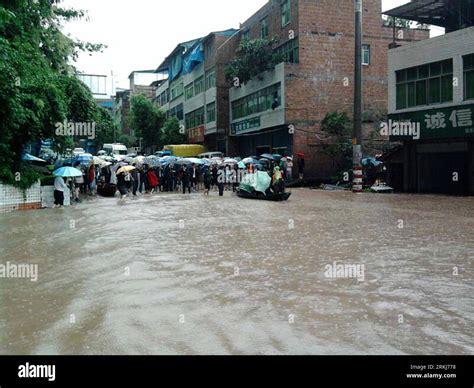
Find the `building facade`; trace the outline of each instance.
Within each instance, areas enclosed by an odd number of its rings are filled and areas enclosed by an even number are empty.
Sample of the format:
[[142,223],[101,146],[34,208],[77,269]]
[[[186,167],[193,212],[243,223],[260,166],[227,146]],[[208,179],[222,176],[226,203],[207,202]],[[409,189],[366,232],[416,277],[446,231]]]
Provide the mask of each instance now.
[[404,191],[421,193],[474,194],[474,26],[452,32],[442,36],[390,50],[389,55],[389,128],[392,141],[403,141],[403,155],[400,168]]
[[211,33],[205,37],[179,44],[158,68],[157,72],[167,72],[169,78],[157,89],[155,101],[169,116],[176,116],[185,129],[189,143],[205,145],[207,149],[225,151],[229,127],[228,96],[228,84],[225,78],[225,68],[232,58],[236,48],[235,41],[231,38],[239,31],[231,29],[224,31]]
[[[329,112],[345,112],[351,117],[353,112],[354,36],[354,2],[348,1],[271,0],[243,24],[241,38],[278,38],[273,49],[285,55],[286,62],[276,66],[274,71],[268,72],[238,88],[232,87],[229,92],[231,117],[231,132],[237,153],[243,155],[258,155],[262,153],[304,154],[306,163],[306,177],[316,179],[328,179],[337,171],[337,165],[324,151],[330,142],[321,129],[321,122]],[[387,58],[388,46],[393,40],[393,31],[382,22],[380,0],[365,0],[363,9],[364,111],[369,122],[371,115],[378,116],[386,114],[387,104]],[[405,29],[399,36],[401,43],[428,38],[427,30]]]
[[[331,141],[321,129],[321,123],[329,112],[345,112],[351,117],[353,112],[354,36],[354,2],[346,0],[317,1],[305,0],[270,0],[266,4],[240,26],[239,30],[230,30],[180,44],[158,68],[156,72],[168,72],[168,80],[157,90],[156,101],[170,115],[176,115],[186,129],[189,142],[203,144],[211,151],[220,151],[230,156],[246,156],[268,153],[305,154],[306,178],[330,179],[337,169],[337,163],[324,152]],[[387,65],[388,47],[393,41],[394,31],[383,22],[381,15],[381,0],[365,0],[363,12],[364,82],[363,94],[365,115],[370,127],[379,126],[372,117],[387,116]],[[276,39],[272,49],[283,55],[285,61],[277,65],[275,69],[258,75],[248,82],[236,85],[225,77],[225,67],[233,60],[242,39]],[[398,44],[429,38],[429,31],[422,29],[397,29]],[[191,68],[185,69],[190,62]]]

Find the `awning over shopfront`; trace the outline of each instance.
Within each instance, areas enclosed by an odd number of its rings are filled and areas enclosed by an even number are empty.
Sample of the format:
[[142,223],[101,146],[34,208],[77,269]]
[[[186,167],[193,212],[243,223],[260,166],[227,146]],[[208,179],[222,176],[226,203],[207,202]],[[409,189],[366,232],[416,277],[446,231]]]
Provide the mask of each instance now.
[[447,32],[451,32],[460,29],[469,27],[474,25],[474,0],[413,0],[409,3],[383,13],[389,16],[415,21],[419,23],[438,26],[446,28]]

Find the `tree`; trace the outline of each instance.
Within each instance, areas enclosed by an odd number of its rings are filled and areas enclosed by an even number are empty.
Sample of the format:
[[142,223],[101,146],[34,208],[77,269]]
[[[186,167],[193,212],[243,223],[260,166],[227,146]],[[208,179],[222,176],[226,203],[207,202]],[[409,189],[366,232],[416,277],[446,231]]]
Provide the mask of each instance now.
[[182,144],[186,142],[186,136],[181,125],[180,125],[179,121],[176,116],[171,116],[173,117],[168,118],[161,129],[161,141],[162,145],[167,145]]
[[273,50],[273,46],[277,42],[276,39],[269,40],[267,39],[257,39],[253,40],[243,39],[237,51],[235,59],[226,67],[225,72],[227,79],[232,81],[238,79],[239,84],[244,84],[256,76],[264,72],[273,70],[277,64],[282,62],[286,59],[283,54],[277,53]]
[[352,153],[353,151],[351,135],[351,122],[348,116],[345,112],[331,112],[326,114],[325,118],[321,121],[321,128],[331,139],[331,141],[323,145],[323,151],[332,158],[337,167],[337,175],[352,169]]
[[137,95],[132,97],[131,102],[131,109],[129,119],[129,123],[132,130],[134,130],[137,136],[143,139],[143,146],[150,147],[159,145],[160,141],[160,127],[162,126],[165,119],[165,115],[163,111],[153,105],[152,101],[143,95]]
[[387,16],[389,17],[384,18],[385,22],[385,25],[388,26],[393,27],[395,22],[395,27],[404,28],[411,28],[412,24],[412,22],[408,20],[400,18],[398,18],[391,16]]
[[[21,159],[24,148],[27,144],[47,139],[52,140],[57,151],[70,145],[70,138],[55,134],[55,124],[71,118],[79,117],[93,119],[96,108],[91,95],[83,92],[81,84],[76,80],[75,70],[70,64],[70,60],[74,60],[80,51],[85,50],[91,52],[99,50],[104,46],[75,41],[64,35],[60,30],[62,22],[83,17],[84,12],[71,9],[64,9],[59,6],[60,0],[4,0],[0,8],[0,162],[2,168],[0,175],[1,180],[23,186],[33,183],[33,179],[26,179],[33,176]],[[12,176],[19,171],[21,180],[12,180]]]

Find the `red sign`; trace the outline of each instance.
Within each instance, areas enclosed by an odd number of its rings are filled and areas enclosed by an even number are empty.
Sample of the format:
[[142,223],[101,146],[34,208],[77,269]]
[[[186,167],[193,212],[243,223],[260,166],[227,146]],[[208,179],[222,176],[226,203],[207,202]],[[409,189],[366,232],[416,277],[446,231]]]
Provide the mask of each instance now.
[[204,135],[205,129],[204,125],[199,127],[193,128],[188,130],[188,139],[189,143],[204,143]]

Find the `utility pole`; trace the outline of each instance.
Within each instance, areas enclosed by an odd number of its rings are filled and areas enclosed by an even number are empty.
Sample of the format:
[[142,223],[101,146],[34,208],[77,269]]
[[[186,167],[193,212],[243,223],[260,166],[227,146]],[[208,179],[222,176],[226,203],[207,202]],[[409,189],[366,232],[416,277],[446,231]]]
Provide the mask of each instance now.
[[355,60],[354,83],[354,117],[353,140],[353,193],[361,193],[363,189],[362,182],[362,168],[361,164],[362,154],[362,7],[362,0],[354,0],[355,12]]

